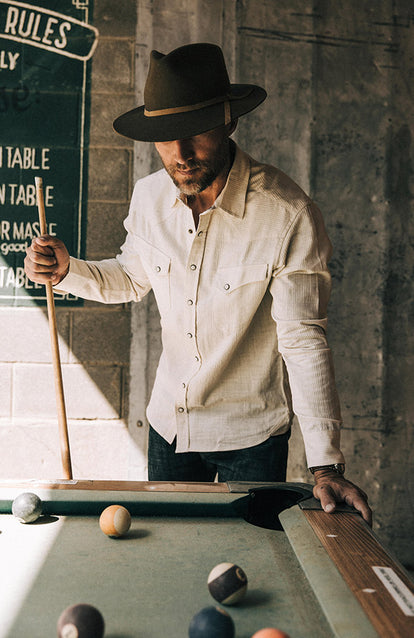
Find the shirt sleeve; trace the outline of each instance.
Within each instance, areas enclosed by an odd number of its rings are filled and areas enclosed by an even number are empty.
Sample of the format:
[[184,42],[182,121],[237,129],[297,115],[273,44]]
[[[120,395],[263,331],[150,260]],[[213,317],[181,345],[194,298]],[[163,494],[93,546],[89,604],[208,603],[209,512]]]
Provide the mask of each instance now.
[[340,407],[335,382],[332,355],[327,342],[327,308],[331,285],[331,280],[327,265],[332,251],[331,245],[326,233],[321,215],[316,206],[309,204],[297,214],[286,233],[278,267],[274,271],[270,290],[273,297],[272,316],[276,322],[279,348],[287,368],[292,395],[293,409],[298,418],[304,440],[308,466],[312,466],[345,462],[339,446],[341,421]]
[[125,303],[131,301],[139,301],[151,290],[151,284],[141,260],[137,252],[135,242],[131,228],[131,221],[132,211],[124,223],[128,232],[120,253],[116,258],[97,261],[86,261],[71,257],[69,271],[66,277],[54,288],[59,292],[71,293],[82,298],[105,303]]

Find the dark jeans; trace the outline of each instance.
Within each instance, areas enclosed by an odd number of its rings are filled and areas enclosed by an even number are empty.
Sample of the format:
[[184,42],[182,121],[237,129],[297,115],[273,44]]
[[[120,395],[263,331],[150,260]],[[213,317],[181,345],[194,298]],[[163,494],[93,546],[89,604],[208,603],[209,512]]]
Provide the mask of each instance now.
[[218,452],[195,452],[175,453],[176,441],[169,445],[150,425],[149,438],[148,463],[149,481],[175,481],[208,482],[214,481],[217,474],[219,482],[236,481],[269,482],[282,482],[286,480],[286,471],[290,431],[285,434],[273,436],[264,442],[253,447],[237,450]]

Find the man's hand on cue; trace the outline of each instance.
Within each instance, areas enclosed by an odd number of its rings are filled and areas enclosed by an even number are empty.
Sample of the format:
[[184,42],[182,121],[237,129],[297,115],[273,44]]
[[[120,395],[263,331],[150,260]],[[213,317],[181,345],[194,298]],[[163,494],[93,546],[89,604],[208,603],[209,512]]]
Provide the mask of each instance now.
[[57,238],[49,235],[43,235],[32,240],[31,244],[26,251],[26,257],[24,261],[25,271],[30,280],[37,283],[44,284],[49,282],[53,285],[57,284],[65,277],[69,270],[70,259],[69,254],[63,242]]
[[364,491],[342,476],[331,470],[319,470],[314,473],[315,481],[315,485],[313,489],[314,497],[320,500],[323,510],[330,513],[335,511],[336,507],[336,503],[344,502],[350,506],[353,506],[370,526],[372,525],[372,512],[368,504],[368,498]]

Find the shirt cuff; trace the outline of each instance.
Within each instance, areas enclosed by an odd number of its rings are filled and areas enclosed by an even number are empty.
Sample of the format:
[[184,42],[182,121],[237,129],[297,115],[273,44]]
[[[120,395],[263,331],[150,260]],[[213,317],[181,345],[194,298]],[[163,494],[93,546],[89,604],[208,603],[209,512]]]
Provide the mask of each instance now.
[[64,294],[71,293],[72,289],[75,284],[76,280],[76,276],[74,276],[74,269],[76,272],[76,266],[75,262],[78,261],[74,258],[70,256],[70,263],[68,272],[64,278],[56,285],[52,287],[56,292]]
[[[339,463],[346,463],[340,448],[340,421],[330,421],[316,425],[304,424],[302,419],[298,416],[301,427],[303,436],[308,467],[313,467],[323,465],[329,465]],[[305,418],[305,422],[311,420]]]

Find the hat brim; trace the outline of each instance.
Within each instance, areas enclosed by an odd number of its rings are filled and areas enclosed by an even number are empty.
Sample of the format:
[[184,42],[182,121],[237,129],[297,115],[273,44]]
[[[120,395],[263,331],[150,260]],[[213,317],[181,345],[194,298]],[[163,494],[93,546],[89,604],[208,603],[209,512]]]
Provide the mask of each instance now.
[[[224,125],[224,102],[190,111],[152,117],[145,116],[144,106],[138,107],[123,114],[116,119],[113,124],[114,130],[121,135],[137,141],[160,142],[184,139],[200,134],[218,127]],[[232,84],[229,99],[232,120],[251,111],[264,101],[267,95],[265,90],[257,85],[239,84]]]

